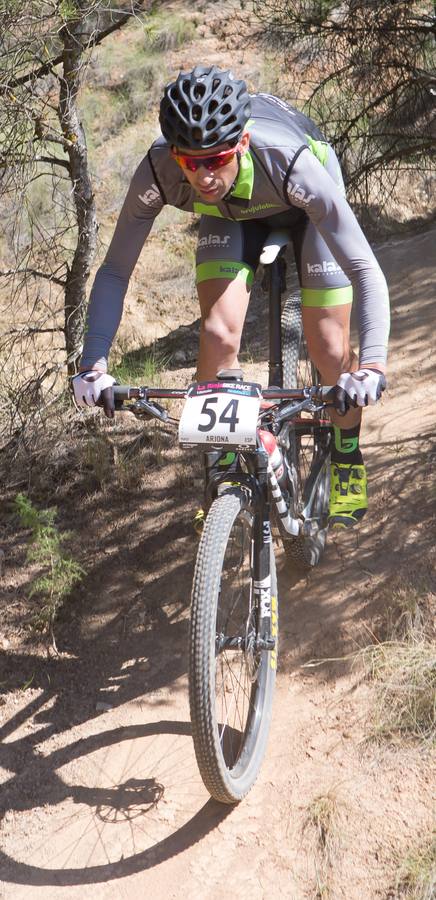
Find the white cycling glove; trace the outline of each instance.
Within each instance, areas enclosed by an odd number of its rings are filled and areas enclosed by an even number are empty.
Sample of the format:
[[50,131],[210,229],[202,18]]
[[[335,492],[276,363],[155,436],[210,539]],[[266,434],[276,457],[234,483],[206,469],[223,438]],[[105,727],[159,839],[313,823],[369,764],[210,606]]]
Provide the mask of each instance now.
[[357,407],[361,407],[375,404],[380,398],[382,393],[386,387],[386,380],[384,375],[377,369],[363,368],[355,372],[349,373],[342,373],[339,378],[335,387],[335,399],[334,403],[335,407],[340,414],[345,414],[350,406]]
[[112,418],[114,414],[114,401],[112,388],[116,381],[111,375],[95,370],[80,373],[72,378],[72,384],[75,401],[79,407],[94,406],[101,400],[106,416]]

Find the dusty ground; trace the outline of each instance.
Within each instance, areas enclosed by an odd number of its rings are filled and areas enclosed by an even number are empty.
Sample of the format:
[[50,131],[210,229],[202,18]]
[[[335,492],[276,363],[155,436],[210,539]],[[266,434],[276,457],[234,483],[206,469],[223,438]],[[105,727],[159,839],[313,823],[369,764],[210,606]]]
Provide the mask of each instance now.
[[[68,523],[81,536],[80,555],[88,574],[60,628],[61,656],[47,661],[15,627],[14,611],[30,573],[23,567],[25,536],[13,537],[5,525],[6,568],[2,580],[5,646],[0,679],[2,691],[0,768],[1,808],[0,898],[135,898],[145,894],[177,900],[190,896],[215,900],[225,892],[239,898],[285,897],[295,900],[325,896],[350,900],[392,897],[398,860],[429,830],[431,817],[431,770],[427,753],[414,746],[376,746],[365,741],[367,719],[372,703],[371,687],[349,662],[329,662],[315,668],[301,667],[311,659],[336,659],[370,643],[393,590],[403,580],[434,588],[434,551],[436,430],[432,387],[434,380],[432,345],[435,320],[431,262],[436,230],[387,242],[377,251],[392,292],[393,324],[389,389],[381,407],[366,412],[365,443],[371,483],[371,511],[359,531],[331,539],[323,562],[307,581],[286,570],[282,552],[278,549],[281,613],[280,664],[271,737],[261,776],[244,803],[228,810],[209,800],[197,771],[191,742],[187,695],[187,633],[190,580],[196,545],[190,526],[196,491],[186,483],[186,460],[174,448],[164,452],[164,465],[150,467],[144,481],[135,488],[97,491],[79,481],[66,491],[61,481],[51,488],[64,527]],[[324,865],[307,812],[316,796],[332,795],[337,816],[330,862]],[[245,372],[259,371],[257,359]]]

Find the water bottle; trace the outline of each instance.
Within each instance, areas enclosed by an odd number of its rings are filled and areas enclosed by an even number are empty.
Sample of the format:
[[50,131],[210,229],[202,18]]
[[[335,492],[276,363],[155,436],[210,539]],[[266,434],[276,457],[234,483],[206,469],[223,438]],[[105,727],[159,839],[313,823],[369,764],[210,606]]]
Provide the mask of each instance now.
[[271,432],[261,429],[260,428],[259,434],[262,444],[267,453],[274,473],[278,483],[283,492],[286,488],[286,469],[281,449],[279,446],[275,437]]

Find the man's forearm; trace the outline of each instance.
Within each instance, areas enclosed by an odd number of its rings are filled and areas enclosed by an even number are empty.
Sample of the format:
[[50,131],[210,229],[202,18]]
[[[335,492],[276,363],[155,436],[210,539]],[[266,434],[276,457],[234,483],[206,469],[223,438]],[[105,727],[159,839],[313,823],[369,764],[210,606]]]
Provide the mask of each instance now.
[[107,362],[111,346],[121,320],[124,299],[128,284],[128,280],[112,270],[109,264],[104,263],[97,273],[91,293],[87,315],[85,339],[81,363],[81,370],[96,368],[102,371],[107,371]]

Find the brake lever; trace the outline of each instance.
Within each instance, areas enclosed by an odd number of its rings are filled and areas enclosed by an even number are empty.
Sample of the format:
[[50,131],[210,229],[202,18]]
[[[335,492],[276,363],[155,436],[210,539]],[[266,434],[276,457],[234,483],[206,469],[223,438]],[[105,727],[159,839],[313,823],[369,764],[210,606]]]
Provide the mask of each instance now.
[[170,418],[168,411],[158,403],[142,398],[137,400],[133,407],[134,411],[149,418],[155,418],[162,422],[168,422]]

